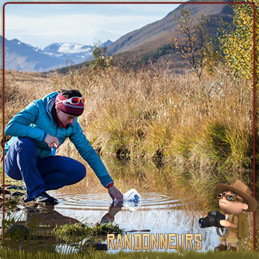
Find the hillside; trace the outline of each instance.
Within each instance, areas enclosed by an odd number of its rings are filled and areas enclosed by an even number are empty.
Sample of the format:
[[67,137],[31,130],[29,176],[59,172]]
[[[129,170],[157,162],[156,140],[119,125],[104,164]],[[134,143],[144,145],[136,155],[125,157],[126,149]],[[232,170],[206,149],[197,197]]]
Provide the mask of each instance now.
[[[180,8],[187,9],[192,11],[192,17],[199,18],[203,15],[208,19],[207,28],[210,36],[216,40],[221,17],[227,24],[232,22],[231,16],[233,12],[231,7],[226,4],[195,4],[183,4],[174,10],[170,12],[174,6],[173,4],[168,4],[168,14],[162,19],[154,22],[136,30],[126,34],[113,43],[108,41],[102,45],[108,46],[108,54],[114,57],[115,63],[127,66],[134,63],[138,65],[147,64],[150,60],[160,66],[165,61],[169,62],[170,67],[176,68],[180,70],[186,65],[179,54],[176,54],[169,39],[180,36],[176,29],[178,24],[174,21],[174,17],[180,15]],[[5,68],[8,69],[22,71],[36,71],[40,72],[54,70],[52,69],[62,68],[67,71],[72,64],[75,68],[82,66],[74,64],[84,64],[90,60],[92,56],[92,46],[73,43],[54,43],[47,46],[43,49],[37,48],[16,39],[10,40],[5,39]],[[0,48],[2,44],[2,38],[0,35]]]
[[[176,30],[177,23],[174,20],[174,16],[179,14],[180,8],[187,9],[192,11],[192,17],[198,18],[202,15],[209,19],[207,26],[209,32],[209,36],[216,39],[217,29],[220,25],[220,17],[226,22],[231,23],[232,21],[231,16],[233,12],[230,6],[223,4],[183,4],[176,9],[170,12],[167,16],[160,20],[145,26],[144,27],[129,33],[120,38],[109,46],[109,54],[122,56],[129,58],[135,57],[137,59],[142,59],[151,56],[157,52],[162,52],[162,55],[174,54],[168,45],[170,43],[169,38],[173,38],[179,36]],[[180,61],[179,56],[175,60]],[[168,50],[164,50],[165,47]]]
[[[174,38],[180,36],[176,29],[177,29],[177,24],[174,20],[174,15],[178,16],[180,13],[180,8],[191,10],[193,18],[200,18],[202,15],[208,19],[206,26],[210,37],[214,40],[214,44],[216,49],[218,48],[217,41],[217,36],[219,32],[219,28],[222,27],[221,19],[228,24],[232,23],[233,10],[228,4],[195,4],[183,4],[174,10],[168,13],[163,19],[156,21],[137,30],[131,32],[123,36],[108,46],[108,55],[112,55],[114,58],[115,64],[125,67],[133,66],[140,67],[147,64],[150,60],[157,66],[163,66],[165,63],[176,72],[180,72],[186,68],[186,64],[180,54],[176,53],[170,41],[170,38]],[[77,69],[84,65],[89,65],[88,61],[71,67]],[[65,67],[59,70],[60,72],[65,73],[70,70],[70,67]],[[170,3],[168,5],[168,11],[173,8]]]

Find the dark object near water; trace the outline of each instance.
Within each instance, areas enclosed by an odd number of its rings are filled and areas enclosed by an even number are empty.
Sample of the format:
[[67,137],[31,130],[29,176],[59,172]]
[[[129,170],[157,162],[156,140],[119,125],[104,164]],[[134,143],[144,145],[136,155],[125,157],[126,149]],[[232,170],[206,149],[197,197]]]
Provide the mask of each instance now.
[[24,196],[26,194],[19,192],[15,192],[10,195],[12,196]]
[[8,237],[16,239],[25,239],[25,241],[28,237],[30,231],[29,230],[29,229],[22,225],[16,224],[11,225],[7,230],[6,233]]
[[13,185],[8,187],[5,189],[19,190],[25,190],[24,187],[20,186]]
[[[4,193],[3,192],[3,190],[0,186],[0,194]],[[10,194],[10,192],[6,190],[5,189],[5,194]]]
[[222,214],[218,211],[210,211],[212,212],[208,212],[208,216],[204,218],[200,218],[199,220],[199,224],[201,228],[212,227],[212,226],[222,228],[224,227],[220,225],[220,220],[224,220],[225,219],[225,215]]
[[107,244],[97,243],[95,243],[94,246],[95,249],[100,251],[104,251],[105,249],[105,251],[109,249],[107,249]]

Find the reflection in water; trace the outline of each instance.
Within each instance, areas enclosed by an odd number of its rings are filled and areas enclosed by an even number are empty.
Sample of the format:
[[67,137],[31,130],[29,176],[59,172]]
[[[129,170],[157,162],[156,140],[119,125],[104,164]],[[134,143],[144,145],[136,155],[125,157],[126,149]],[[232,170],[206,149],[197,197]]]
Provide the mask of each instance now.
[[20,249],[25,249],[30,251],[41,250],[55,251],[55,246],[62,242],[53,236],[52,231],[57,225],[72,224],[78,223],[79,221],[73,218],[64,216],[55,210],[54,211],[54,206],[48,205],[49,206],[36,208],[37,207],[24,207],[20,210],[6,215],[6,220],[15,221],[5,228],[5,246],[11,247],[17,249],[18,244]]
[[[202,234],[203,239],[202,243],[203,247],[202,251],[213,250],[218,241],[218,237],[214,228],[210,228],[202,229],[199,227],[198,220],[203,214],[202,212],[192,210],[190,205],[186,205],[184,201],[179,200],[167,194],[155,193],[140,193],[141,197],[141,207],[136,211],[131,211],[124,207],[115,215],[114,223],[117,224],[128,233],[139,233],[145,231],[151,233],[165,234],[170,233],[180,234],[193,233]],[[55,196],[63,201],[54,208],[64,215],[72,217],[82,222],[92,224],[99,222],[101,218],[105,215],[105,211],[109,210],[110,201],[110,197],[105,193],[84,194],[72,195],[64,193],[56,193]]]
[[[180,234],[192,233],[202,234],[203,239],[202,243],[203,247],[202,251],[212,250],[219,241],[214,228],[201,229],[198,223],[198,219],[203,216],[201,212],[197,212],[192,210],[188,210],[185,203],[168,195],[157,193],[141,193],[141,207],[136,211],[131,211],[120,204],[110,204],[111,200],[107,193],[83,194],[77,194],[55,193],[55,195],[61,202],[53,208],[36,209],[34,208],[29,209],[23,208],[22,210],[12,213],[11,217],[15,220],[16,224],[22,225],[32,230],[30,243],[34,242],[33,249],[46,249],[58,252],[64,252],[73,251],[52,236],[51,232],[57,225],[72,224],[80,222],[90,224],[113,222],[128,233],[138,233],[143,232],[163,234]],[[27,247],[29,242],[26,242]]]

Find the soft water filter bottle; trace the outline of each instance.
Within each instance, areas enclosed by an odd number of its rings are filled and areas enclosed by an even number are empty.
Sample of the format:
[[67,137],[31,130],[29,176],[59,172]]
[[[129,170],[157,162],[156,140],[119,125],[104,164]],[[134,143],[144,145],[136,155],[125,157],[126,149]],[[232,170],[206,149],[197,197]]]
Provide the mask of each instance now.
[[136,203],[139,203],[141,199],[141,197],[139,193],[133,188],[131,189],[123,195],[123,197],[124,201]]
[[131,189],[123,195],[123,206],[131,211],[135,211],[140,207],[141,203],[141,197],[139,193],[134,189],[133,188]]

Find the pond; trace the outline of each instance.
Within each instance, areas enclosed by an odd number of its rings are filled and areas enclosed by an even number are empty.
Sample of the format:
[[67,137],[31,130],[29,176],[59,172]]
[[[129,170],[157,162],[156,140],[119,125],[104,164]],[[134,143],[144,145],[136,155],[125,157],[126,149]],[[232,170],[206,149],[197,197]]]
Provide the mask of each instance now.
[[[107,212],[114,216],[114,223],[124,230],[127,236],[132,238],[132,246],[120,246],[120,242],[124,243],[124,234],[121,240],[109,240],[108,244],[106,238],[102,240],[101,244],[107,244],[109,253],[116,253],[123,247],[124,251],[136,251],[140,249],[139,242],[142,242],[141,249],[150,249],[154,251],[167,251],[171,252],[176,251],[176,247],[183,245],[183,249],[188,250],[192,250],[196,247],[200,251],[204,251],[213,250],[218,244],[218,238],[215,228],[208,228],[200,229],[198,222],[199,218],[204,217],[204,212],[194,210],[186,201],[177,199],[169,194],[153,192],[140,193],[142,202],[135,207],[122,207],[117,204],[111,204],[111,199],[107,193],[90,193],[84,194],[80,193],[52,192],[60,202],[56,207],[34,208],[36,207],[28,208],[21,206],[19,211],[14,211],[6,215],[7,219],[13,218],[17,224],[21,224],[28,227],[33,225],[34,231],[37,235],[34,239],[37,249],[46,249],[47,242],[50,250],[62,253],[73,252],[77,251],[76,247],[63,243],[56,243],[51,236],[51,232],[56,225],[72,224],[78,222],[86,223],[92,225],[101,222]],[[159,243],[152,243],[158,245],[151,246],[151,238]],[[171,245],[169,244],[171,239]]]

